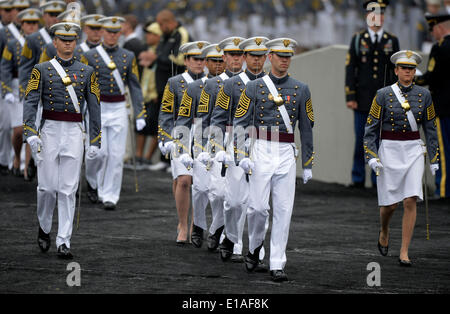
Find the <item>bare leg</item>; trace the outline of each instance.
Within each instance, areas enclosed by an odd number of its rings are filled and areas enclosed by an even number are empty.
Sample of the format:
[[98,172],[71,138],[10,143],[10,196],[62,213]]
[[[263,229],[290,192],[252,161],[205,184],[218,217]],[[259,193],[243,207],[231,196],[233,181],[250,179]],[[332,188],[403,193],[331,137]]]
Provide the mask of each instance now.
[[143,155],[143,153],[145,145],[146,138],[144,135],[138,134],[136,132],[136,158],[141,158]]
[[179,223],[179,230],[178,239],[183,241],[188,239],[188,220],[190,204],[190,196],[191,176],[181,176],[177,178],[175,194],[175,198],[178,215]]
[[20,159],[22,144],[23,144],[22,140],[23,128],[21,127],[17,127],[13,129],[12,142],[12,144],[14,149],[15,155],[13,163],[13,167],[17,169],[20,168]]
[[154,153],[158,146],[158,144],[156,136],[150,136],[150,143],[148,151],[145,157],[148,160],[150,160],[152,157]]
[[408,198],[403,201],[404,209],[404,213],[402,223],[402,245],[400,251],[400,260],[409,260],[408,254],[408,250],[413,234],[415,224],[416,220],[416,197],[411,197],[413,198]]
[[386,206],[382,206],[380,209],[380,225],[381,223],[380,236],[379,241],[382,246],[388,246],[389,240],[389,223],[395,210],[398,206],[398,204],[392,204],[394,205]]

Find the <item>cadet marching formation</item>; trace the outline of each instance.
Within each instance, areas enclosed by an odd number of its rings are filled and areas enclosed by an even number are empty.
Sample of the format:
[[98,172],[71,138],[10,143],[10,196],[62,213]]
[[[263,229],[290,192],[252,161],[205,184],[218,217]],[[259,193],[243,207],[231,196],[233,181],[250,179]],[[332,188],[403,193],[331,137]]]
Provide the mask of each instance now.
[[[277,282],[286,281],[286,249],[295,194],[297,161],[302,164],[304,185],[311,179],[315,155],[313,141],[314,115],[310,87],[287,74],[298,43],[293,39],[284,37],[271,39],[261,36],[247,38],[232,36],[214,44],[207,41],[189,41],[172,54],[182,56],[186,71],[170,78],[165,86],[159,114],[158,139],[160,151],[170,159],[173,181],[173,191],[178,217],[176,244],[181,247],[190,244],[201,249],[206,235],[208,252],[218,252],[222,261],[242,262],[248,272],[270,272],[271,279]],[[32,8],[29,0],[0,1],[3,22],[9,22],[0,32],[2,55],[0,78],[2,82],[0,152],[1,173],[20,173],[22,145],[28,151],[23,173],[30,181],[37,172],[38,245],[44,253],[51,247],[50,235],[54,207],[58,207],[58,228],[56,243],[58,258],[73,259],[70,242],[75,214],[76,193],[80,183],[82,163],[85,163],[89,199],[94,203],[101,202],[106,210],[114,210],[120,198],[127,134],[146,127],[146,111],[139,81],[138,65],[134,53],[118,46],[123,17],[84,14],[78,2],[42,1],[39,8]],[[355,111],[355,130],[357,134],[353,172],[354,186],[363,182],[364,162],[374,170],[373,184],[377,186],[381,227],[377,246],[382,255],[387,255],[389,238],[389,221],[398,203],[403,202],[405,208],[401,249],[399,258],[400,266],[411,266],[408,251],[415,223],[416,203],[424,198],[421,185],[426,152],[429,157],[433,174],[439,171],[441,195],[445,195],[447,168],[444,160],[448,152],[448,136],[443,139],[441,128],[449,128],[445,109],[449,98],[443,95],[437,64],[448,67],[448,41],[450,16],[446,14],[426,17],[432,31],[440,36],[438,45],[433,48],[427,73],[416,80],[429,85],[432,93],[414,83],[416,67],[422,60],[421,55],[409,50],[400,50],[397,38],[383,30],[383,15],[390,1],[378,0],[374,3],[382,10],[374,12],[380,22],[353,36],[346,62],[346,84],[347,106]],[[246,220],[248,225],[248,252],[243,255],[243,234]],[[296,147],[294,131],[297,126],[300,132],[301,151]],[[426,135],[426,149],[418,134],[421,125]],[[212,220],[208,228],[205,212],[210,204]],[[268,58],[271,70],[266,74],[262,68]],[[271,224],[269,246],[263,243]],[[370,15],[370,1],[365,1],[364,7]],[[268,248],[269,266],[263,262]],[[87,40],[81,42],[82,29]],[[38,24],[42,19],[45,25],[39,29]]]

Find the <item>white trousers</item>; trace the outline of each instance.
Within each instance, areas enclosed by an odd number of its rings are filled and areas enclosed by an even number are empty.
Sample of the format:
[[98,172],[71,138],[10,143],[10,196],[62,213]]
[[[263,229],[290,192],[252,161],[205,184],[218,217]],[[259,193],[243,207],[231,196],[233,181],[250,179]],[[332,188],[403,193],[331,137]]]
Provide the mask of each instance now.
[[286,261],[286,256],[285,251],[287,244],[289,233],[290,221],[293,208],[295,193],[296,166],[295,159],[294,150],[291,144],[287,143],[270,142],[263,140],[256,140],[251,155],[255,165],[249,180],[249,206],[247,214],[249,238],[249,249],[251,253],[263,243],[267,229],[266,226],[270,208],[269,203],[269,196],[272,195],[272,201],[273,213],[270,246],[270,270],[284,269]]
[[[245,173],[241,167],[233,165],[229,165],[225,177],[226,184],[225,187],[224,214],[225,231],[227,238],[231,240],[234,244],[233,254],[242,254],[243,244],[243,236],[247,215],[249,188],[249,183],[247,182]],[[264,247],[262,247],[259,256],[260,260],[264,260],[265,252]],[[265,231],[267,231],[269,224],[269,220],[266,218]]]
[[223,214],[224,210],[225,178],[221,176],[221,164],[215,161],[211,161],[211,166],[209,172],[210,177],[208,189],[209,188],[208,198],[211,206],[213,219],[209,229],[211,234],[214,234],[220,227],[224,226],[224,216]]
[[41,132],[42,147],[40,153],[36,155],[38,180],[37,195],[37,214],[40,226],[45,233],[50,233],[52,225],[53,212],[56,204],[58,208],[58,233],[56,239],[56,246],[58,247],[64,243],[70,249],[70,244],[76,200],[76,193],[78,186],[83,154],[83,134],[78,123],[46,120]]
[[11,127],[11,123],[9,111],[6,105],[1,96],[0,97],[0,165],[9,167],[12,163],[12,159],[14,154],[12,145],[11,140],[12,134]]
[[111,202],[116,204],[119,200],[122,183],[123,169],[123,161],[125,153],[128,128],[128,117],[125,102],[109,103],[101,102],[101,111],[102,134],[100,151],[96,159],[87,163],[88,181],[92,187],[98,189],[99,199],[105,202]]

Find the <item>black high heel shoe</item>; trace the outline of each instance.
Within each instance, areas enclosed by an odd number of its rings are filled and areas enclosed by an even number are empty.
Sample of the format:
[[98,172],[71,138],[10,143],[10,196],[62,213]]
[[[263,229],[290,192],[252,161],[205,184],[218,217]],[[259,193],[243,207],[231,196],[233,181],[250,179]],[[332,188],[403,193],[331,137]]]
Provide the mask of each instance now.
[[379,240],[381,232],[380,230],[378,240],[378,249],[381,255],[383,256],[387,256],[388,252],[388,250],[389,246],[382,246]]
[[402,267],[410,267],[412,266],[412,262],[409,260],[403,260],[399,258],[399,265]]

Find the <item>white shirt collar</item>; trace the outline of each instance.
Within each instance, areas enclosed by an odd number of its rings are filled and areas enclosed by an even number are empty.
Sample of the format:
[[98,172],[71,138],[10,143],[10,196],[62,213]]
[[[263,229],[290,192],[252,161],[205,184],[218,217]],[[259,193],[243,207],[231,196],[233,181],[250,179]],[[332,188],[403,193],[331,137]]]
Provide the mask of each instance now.
[[124,38],[125,43],[126,42],[134,38],[138,38],[137,34],[134,32]]
[[375,34],[379,35],[378,36],[378,41],[379,43],[381,39],[384,31],[382,27],[378,32],[375,33],[372,29],[368,28],[369,36],[370,34],[371,42],[374,43],[375,41]]

